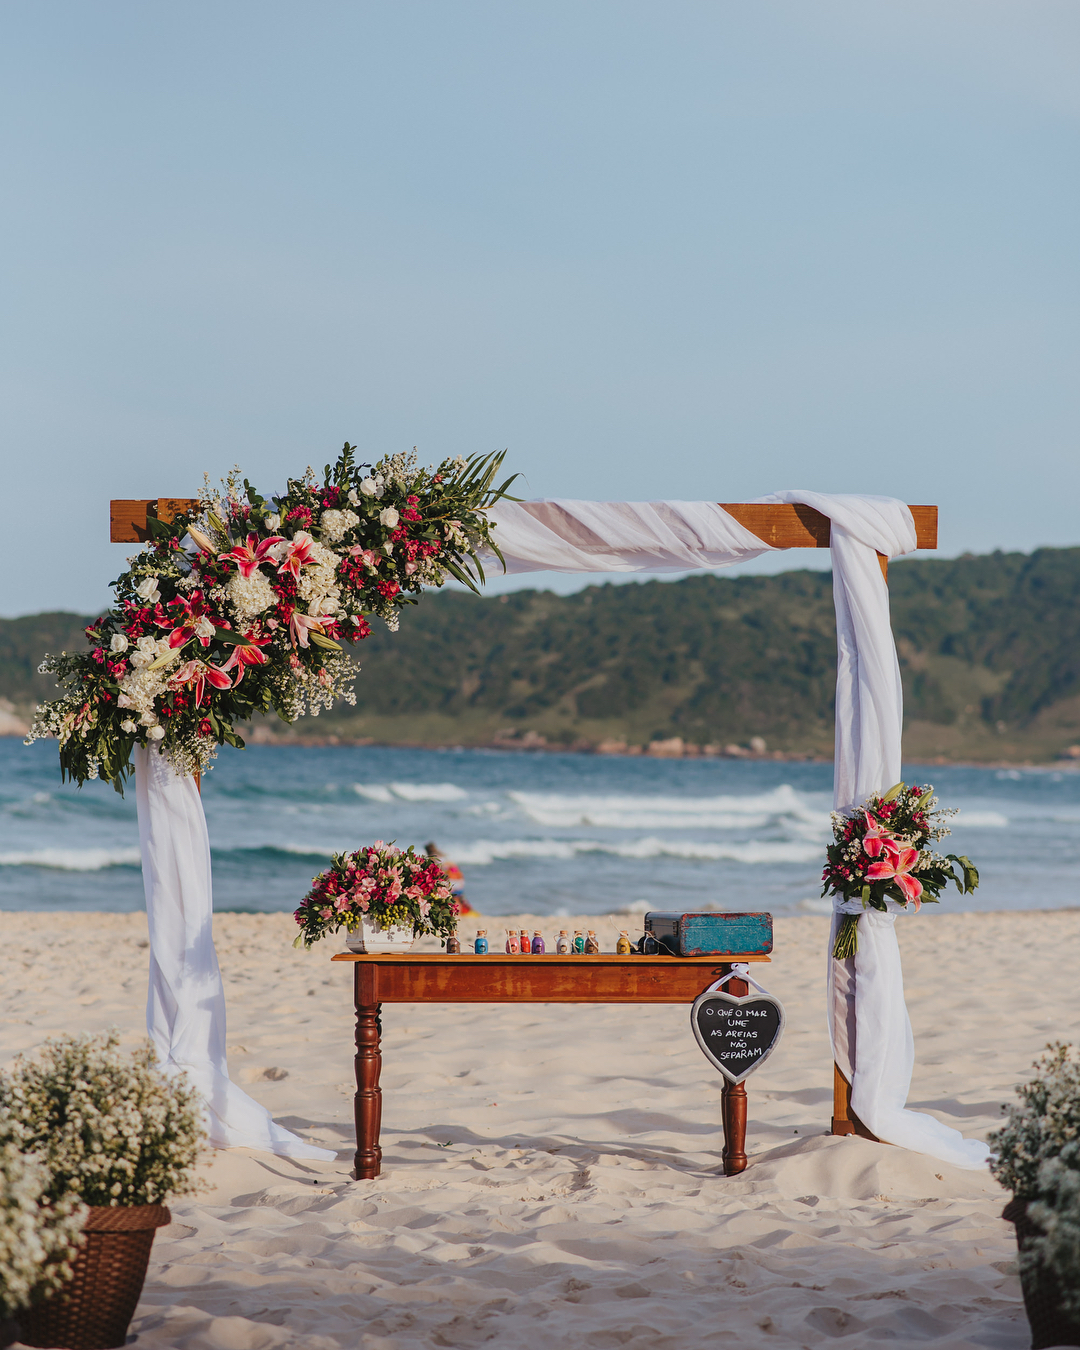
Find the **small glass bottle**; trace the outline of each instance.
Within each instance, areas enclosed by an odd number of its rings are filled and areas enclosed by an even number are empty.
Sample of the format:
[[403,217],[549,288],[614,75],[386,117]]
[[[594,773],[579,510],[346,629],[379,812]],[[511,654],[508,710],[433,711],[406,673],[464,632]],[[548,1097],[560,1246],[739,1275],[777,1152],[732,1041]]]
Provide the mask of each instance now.
[[627,930],[620,930],[619,936],[616,947],[616,953],[620,955],[628,955],[632,954],[632,945],[628,936]]
[[531,944],[528,929],[521,929],[519,935],[519,949],[521,955],[531,955]]
[[447,955],[460,955],[460,941],[455,934],[451,934],[446,939],[445,951]]
[[575,930],[572,949],[574,954],[583,954],[585,949],[585,941],[582,930]]
[[585,954],[595,955],[600,953],[599,943],[594,930],[588,930],[585,942],[584,949]]
[[556,943],[556,953],[560,955],[565,955],[570,953],[570,947],[571,947],[568,930],[562,929],[559,933]]
[[545,945],[541,930],[535,930],[531,944],[531,953],[534,955],[545,954]]
[[642,949],[643,953],[647,955],[655,955],[659,954],[660,949],[658,941],[651,931],[647,931],[644,935]]
[[516,955],[520,954],[520,946],[517,932],[513,930],[507,930],[506,953]]
[[487,955],[489,948],[486,930],[478,930],[476,936],[474,943],[474,953],[478,955]]

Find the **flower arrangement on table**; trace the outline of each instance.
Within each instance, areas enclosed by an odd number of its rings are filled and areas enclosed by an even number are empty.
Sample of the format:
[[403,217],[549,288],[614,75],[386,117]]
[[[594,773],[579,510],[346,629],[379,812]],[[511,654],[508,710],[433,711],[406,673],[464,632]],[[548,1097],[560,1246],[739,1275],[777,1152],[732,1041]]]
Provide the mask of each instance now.
[[354,447],[347,444],[320,484],[310,468],[302,479],[291,479],[284,495],[267,500],[234,470],[219,493],[206,486],[195,511],[167,522],[149,519],[150,541],[114,584],[118,606],[86,628],[91,651],[47,656],[40,669],[56,675],[64,696],[40,706],[28,739],[57,736],[62,773],[78,783],[101,776],[122,791],[135,745],[157,745],[181,774],[205,771],[220,744],[244,746],[236,725],[273,710],[286,721],[330,707],[336,698],[355,702],[350,686],[358,670],[343,648],[368,636],[372,613],[396,630],[400,609],[450,576],[475,589],[484,574],[477,555],[482,548],[497,553],[485,511],[506,495],[514,478],[495,484],[505,453],[446,460],[436,468],[418,469],[414,455],[386,457],[373,466],[355,463]]
[[[974,892],[979,883],[978,870],[965,855],[936,853],[928,845],[952,833],[943,822],[957,813],[955,808],[940,809],[932,786],[907,785],[901,781],[884,793],[873,794],[863,805],[848,813],[831,813],[834,843],[827,848],[822,895],[833,895],[886,913],[890,902],[917,911],[923,902],[937,902],[950,880],[962,894]],[[853,956],[857,950],[857,913],[845,913],[838,931],[833,954],[838,960]]]
[[310,947],[315,941],[344,929],[352,934],[366,920],[377,928],[410,927],[415,937],[433,933],[444,939],[455,931],[460,907],[452,894],[450,879],[441,865],[433,859],[417,854],[411,845],[405,851],[381,841],[352,853],[334,854],[331,867],[314,878],[310,889],[293,916],[302,929],[292,945]]

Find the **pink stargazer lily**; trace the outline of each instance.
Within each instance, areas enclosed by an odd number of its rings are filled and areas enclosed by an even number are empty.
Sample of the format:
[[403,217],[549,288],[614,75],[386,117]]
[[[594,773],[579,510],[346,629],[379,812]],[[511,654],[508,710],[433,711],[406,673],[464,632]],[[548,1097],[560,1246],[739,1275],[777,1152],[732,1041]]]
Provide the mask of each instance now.
[[305,648],[309,648],[309,632],[315,632],[321,634],[325,631],[320,619],[303,613],[295,608],[289,620],[289,631],[294,647],[298,645]]
[[171,621],[174,631],[170,634],[169,647],[174,648],[182,646],[193,637],[197,637],[203,647],[208,646],[214,634],[214,626],[209,617],[208,610],[201,590],[196,590],[191,593],[190,599],[186,600],[179,596],[169,602],[169,609],[175,612]]
[[879,857],[893,837],[892,833],[887,826],[883,825],[868,811],[863,811],[867,824],[867,830],[863,837],[863,848],[866,854],[873,858]]
[[300,566],[313,561],[312,546],[313,541],[309,535],[301,531],[289,542],[278,566],[278,573],[289,571],[295,578],[299,578]]
[[222,689],[231,687],[232,681],[225,671],[202,661],[192,659],[177,669],[169,681],[170,687],[175,688],[186,686],[194,686],[195,707],[200,706],[207,682],[215,688]]
[[266,664],[270,658],[260,649],[272,640],[268,637],[264,639],[247,638],[247,645],[238,645],[234,647],[231,655],[222,668],[223,671],[236,670],[236,674],[233,682],[235,686],[239,685],[248,666],[252,666]]
[[899,847],[891,841],[884,841],[884,856],[871,863],[866,873],[868,881],[892,880],[902,892],[906,901],[912,902],[917,912],[921,906],[922,883],[910,873],[918,858],[918,850],[912,847]]
[[274,550],[276,546],[286,542],[282,536],[275,536],[264,539],[260,542],[258,535],[250,532],[245,543],[236,545],[233,550],[218,555],[218,560],[235,562],[242,576],[250,578],[262,563],[272,563],[276,561]]

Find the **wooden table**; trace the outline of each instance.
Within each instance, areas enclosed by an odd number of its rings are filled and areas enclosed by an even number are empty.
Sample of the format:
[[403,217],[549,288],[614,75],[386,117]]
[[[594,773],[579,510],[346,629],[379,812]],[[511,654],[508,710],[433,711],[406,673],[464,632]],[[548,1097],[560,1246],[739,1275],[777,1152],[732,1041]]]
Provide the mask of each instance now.
[[[378,1177],[381,1169],[381,1005],[385,1003],[692,1003],[710,984],[730,971],[734,962],[769,962],[765,955],[689,958],[635,955],[515,956],[499,953],[484,956],[432,954],[370,955],[348,952],[335,955],[333,961],[353,963],[356,1018],[355,1094],[354,1105],[357,1145],[355,1161],[357,1179]],[[725,1078],[721,1093],[721,1113],[724,1135],[723,1164],[725,1175],[736,1175],[747,1167],[745,1144],[747,1102],[744,1084],[732,1085]],[[723,987],[739,997],[750,992],[746,982],[734,977]]]

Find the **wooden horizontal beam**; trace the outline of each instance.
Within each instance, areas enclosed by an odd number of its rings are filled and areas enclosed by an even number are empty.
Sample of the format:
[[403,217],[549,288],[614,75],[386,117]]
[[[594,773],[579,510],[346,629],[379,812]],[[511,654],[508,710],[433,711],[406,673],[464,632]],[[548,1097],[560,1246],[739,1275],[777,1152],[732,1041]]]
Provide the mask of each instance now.
[[171,521],[176,515],[193,511],[198,505],[198,499],[182,498],[175,499],[160,498],[156,499],[115,499],[110,502],[110,542],[146,542],[149,537],[147,518],[149,510],[156,507],[157,518],[165,522]]
[[[830,546],[831,524],[829,518],[809,507],[799,504],[720,503],[720,507],[756,536],[775,548],[826,548]],[[910,509],[915,523],[918,549],[937,549],[938,507],[934,505],[910,505]]]
[[[759,538],[774,548],[828,548],[830,543],[831,525],[829,519],[812,508],[794,504],[766,504],[720,503],[721,507]],[[159,498],[146,500],[122,499],[110,502],[110,539],[114,542],[145,542],[149,537],[146,523],[148,510],[156,506],[157,519],[170,522],[178,513],[191,511],[198,506],[198,499],[182,498]],[[938,507],[933,505],[911,505],[910,509],[915,522],[918,549],[937,549]]]

